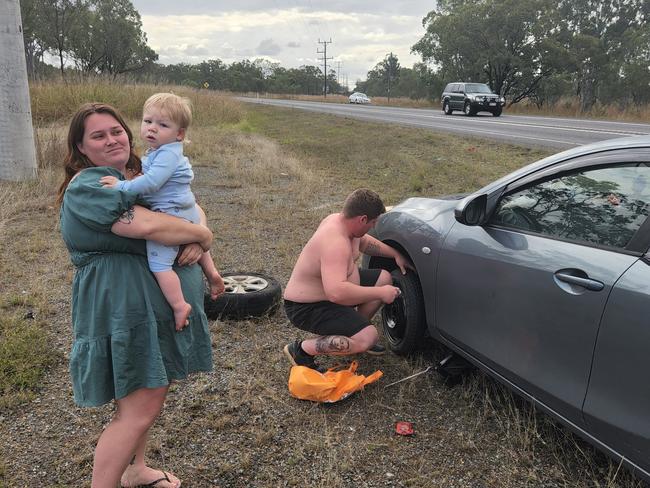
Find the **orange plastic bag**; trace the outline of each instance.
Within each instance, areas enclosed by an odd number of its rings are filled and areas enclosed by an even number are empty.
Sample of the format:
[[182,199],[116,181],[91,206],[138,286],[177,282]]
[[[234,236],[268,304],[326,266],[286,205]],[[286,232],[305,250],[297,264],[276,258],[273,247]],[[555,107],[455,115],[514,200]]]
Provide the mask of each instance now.
[[331,369],[323,374],[313,369],[303,366],[292,366],[288,384],[291,395],[299,399],[321,402],[333,403],[341,400],[353,393],[363,389],[365,385],[375,382],[384,375],[379,369],[369,376],[355,374],[358,366],[357,361],[352,361],[349,368],[340,370]]

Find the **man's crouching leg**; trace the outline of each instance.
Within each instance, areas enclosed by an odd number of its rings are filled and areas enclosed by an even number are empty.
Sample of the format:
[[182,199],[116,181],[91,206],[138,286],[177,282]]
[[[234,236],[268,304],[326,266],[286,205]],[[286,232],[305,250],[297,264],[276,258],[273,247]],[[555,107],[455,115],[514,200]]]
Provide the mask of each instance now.
[[302,347],[304,351],[311,355],[350,355],[364,352],[371,348],[378,340],[378,334],[376,328],[372,325],[368,325],[356,334],[350,337],[339,335],[320,336],[312,339],[307,339],[302,342]]

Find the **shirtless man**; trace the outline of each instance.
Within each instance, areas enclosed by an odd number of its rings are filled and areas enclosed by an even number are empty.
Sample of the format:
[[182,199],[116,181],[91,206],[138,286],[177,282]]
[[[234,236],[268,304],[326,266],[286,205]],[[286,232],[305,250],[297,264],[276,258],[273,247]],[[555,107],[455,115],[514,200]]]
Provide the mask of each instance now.
[[389,271],[377,269],[358,269],[355,262],[361,252],[368,255],[393,258],[403,274],[412,266],[399,252],[366,233],[374,226],[385,208],[379,196],[371,190],[357,189],[347,197],[342,212],[329,215],[321,223],[300,254],[284,292],[284,305],[287,316],[292,324],[300,329],[317,334],[318,337],[302,341],[298,340],[284,347],[284,352],[293,365],[301,365],[319,369],[314,360],[314,355],[345,355],[363,352],[382,354],[385,349],[377,344],[378,332],[371,322],[372,317],[384,303],[391,304],[401,291],[393,285]]

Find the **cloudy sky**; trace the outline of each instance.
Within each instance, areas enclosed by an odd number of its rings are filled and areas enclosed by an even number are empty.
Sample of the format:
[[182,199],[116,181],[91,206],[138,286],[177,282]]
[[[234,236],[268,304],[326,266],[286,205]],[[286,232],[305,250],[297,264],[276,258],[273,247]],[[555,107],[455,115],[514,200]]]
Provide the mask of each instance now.
[[333,41],[327,47],[328,69],[333,68],[338,72],[340,82],[353,88],[358,79],[365,80],[367,73],[390,52],[394,53],[403,67],[410,67],[421,58],[410,53],[410,47],[424,35],[422,20],[435,5],[435,0],[376,0],[372,1],[310,0],[183,0],[131,0],[140,14],[149,44],[159,55],[159,63],[168,64],[183,62],[194,64],[209,59],[220,59],[228,64],[245,59],[265,58],[286,68],[308,65],[321,66],[324,46],[317,41]]

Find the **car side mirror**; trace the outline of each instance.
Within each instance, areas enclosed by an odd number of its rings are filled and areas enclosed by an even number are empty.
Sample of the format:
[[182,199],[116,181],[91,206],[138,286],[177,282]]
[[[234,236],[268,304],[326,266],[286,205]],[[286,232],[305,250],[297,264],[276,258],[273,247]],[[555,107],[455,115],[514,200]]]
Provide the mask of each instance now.
[[454,214],[457,221],[465,225],[474,226],[485,224],[487,204],[487,194],[482,194],[480,195],[470,195],[459,202],[455,209]]

